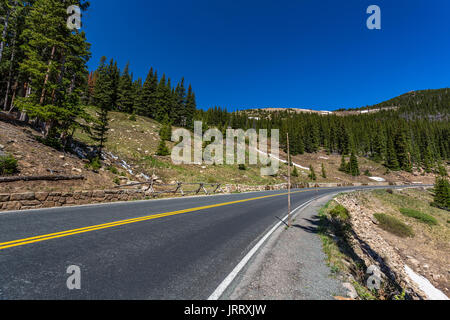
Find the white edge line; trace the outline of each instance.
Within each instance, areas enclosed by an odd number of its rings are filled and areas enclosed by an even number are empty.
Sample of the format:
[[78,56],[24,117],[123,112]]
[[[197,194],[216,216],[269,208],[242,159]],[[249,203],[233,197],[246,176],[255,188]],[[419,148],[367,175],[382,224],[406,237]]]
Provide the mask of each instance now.
[[[287,220],[288,216],[287,214],[283,219],[279,222],[270,230],[266,234],[247,254],[238,264],[216,289],[209,297],[207,300],[218,300],[240,272],[248,262],[265,242],[274,232],[281,224]],[[304,203],[295,209],[293,210],[292,214],[301,209],[309,204],[313,201],[323,196],[322,196],[312,199]]]

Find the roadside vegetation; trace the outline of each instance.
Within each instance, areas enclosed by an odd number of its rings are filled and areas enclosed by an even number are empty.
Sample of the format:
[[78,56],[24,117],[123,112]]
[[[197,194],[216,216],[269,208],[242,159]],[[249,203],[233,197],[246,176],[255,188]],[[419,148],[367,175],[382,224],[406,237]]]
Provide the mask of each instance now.
[[400,208],[400,212],[404,215],[413,218],[431,226],[436,225],[438,224],[436,219],[435,218],[428,214],[423,213],[417,210],[406,208]]
[[320,222],[318,232],[320,238],[321,238],[323,250],[326,256],[326,260],[333,276],[338,277],[341,281],[350,283],[355,289],[360,300],[371,300],[386,299],[387,288],[385,287],[378,291],[372,291],[365,286],[365,271],[367,267],[362,260],[358,257],[349,241],[349,236],[352,232],[350,222],[349,224],[350,216],[348,210],[333,200],[325,205],[319,212]]
[[379,223],[379,226],[383,229],[387,231],[400,237],[413,237],[414,235],[413,229],[398,219],[392,216],[382,213],[377,213],[373,215]]
[[0,155],[0,176],[2,175],[6,175],[13,174],[17,172],[18,172],[18,161],[11,155]]
[[[351,257],[343,245],[350,234],[350,243],[359,247],[362,241],[369,246],[372,253],[370,257],[364,254],[369,260],[382,261],[384,266],[400,275],[404,271],[402,266],[407,265],[417,273],[425,277],[437,288],[446,294],[450,291],[450,283],[446,276],[448,272],[448,253],[450,249],[450,227],[448,211],[438,208],[432,204],[436,194],[436,189],[416,188],[412,189],[392,189],[368,191],[359,191],[348,194],[342,194],[321,211],[321,218],[322,222],[321,237],[324,244],[324,251],[333,270],[338,269],[348,272],[349,268],[347,260]],[[393,282],[391,287],[385,287],[383,296],[393,299],[410,298],[397,289],[397,285]],[[348,224],[343,220],[337,220],[336,217],[346,217],[341,205],[349,211],[351,227],[343,236],[339,231]],[[364,288],[364,282],[359,282],[355,274],[353,265],[358,265],[357,259],[354,264],[350,264],[350,269],[355,280]],[[354,284],[355,288],[359,295],[360,288]],[[340,222],[338,230],[335,225],[337,221]],[[373,291],[369,293],[378,296]],[[358,248],[360,258],[361,251]],[[389,290],[394,287],[394,291]]]

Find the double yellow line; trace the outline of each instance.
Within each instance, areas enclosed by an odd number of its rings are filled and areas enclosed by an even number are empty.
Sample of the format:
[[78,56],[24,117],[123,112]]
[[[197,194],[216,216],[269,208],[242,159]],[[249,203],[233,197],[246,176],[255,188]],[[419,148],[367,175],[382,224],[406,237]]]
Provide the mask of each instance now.
[[[274,197],[286,195],[289,193],[282,193],[280,194],[270,195],[246,199],[211,205],[186,209],[175,211],[135,218],[91,226],[42,235],[0,243],[0,250],[29,244],[53,239],[60,238],[83,233],[130,224],[155,219],[186,213],[203,210],[251,201]],[[309,191],[307,190],[298,191],[292,192],[292,194]]]

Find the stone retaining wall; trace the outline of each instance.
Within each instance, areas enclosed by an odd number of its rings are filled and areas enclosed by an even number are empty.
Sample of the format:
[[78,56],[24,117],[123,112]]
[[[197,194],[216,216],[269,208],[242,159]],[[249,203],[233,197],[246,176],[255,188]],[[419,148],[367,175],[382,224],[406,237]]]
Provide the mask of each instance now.
[[[150,198],[153,195],[141,189],[124,189],[120,190],[102,190],[86,191],[64,192],[35,192],[4,194],[0,194],[0,211],[15,210],[23,210],[77,205],[123,201],[142,200]],[[227,193],[240,192],[251,192],[271,190],[286,190],[288,185],[285,183],[276,185],[264,185],[252,186],[236,184],[228,184],[221,187],[223,192]],[[305,184],[292,185],[292,188],[336,187],[353,186],[362,184],[322,183],[303,183]],[[388,183],[369,183],[364,185],[377,186],[388,185]]]
[[79,205],[97,203],[136,200],[141,200],[147,198],[144,190],[128,189],[126,190],[102,190],[86,191],[64,192],[32,192],[22,193],[0,194],[0,211],[13,210],[23,210],[55,207]]

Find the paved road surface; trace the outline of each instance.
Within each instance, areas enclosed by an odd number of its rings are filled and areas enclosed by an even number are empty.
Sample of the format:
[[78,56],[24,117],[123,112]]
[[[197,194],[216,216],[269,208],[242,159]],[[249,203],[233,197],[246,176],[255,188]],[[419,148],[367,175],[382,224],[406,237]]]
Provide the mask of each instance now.
[[[206,299],[262,236],[287,213],[287,199],[286,190],[249,193],[108,204],[0,213],[0,299]],[[292,201],[293,208],[317,196],[349,189],[330,188],[293,190]],[[81,268],[81,290],[68,290],[66,282],[69,275],[65,272],[71,264]]]

